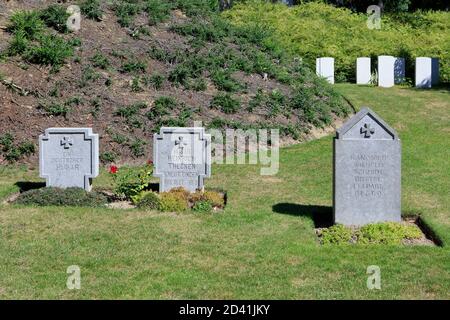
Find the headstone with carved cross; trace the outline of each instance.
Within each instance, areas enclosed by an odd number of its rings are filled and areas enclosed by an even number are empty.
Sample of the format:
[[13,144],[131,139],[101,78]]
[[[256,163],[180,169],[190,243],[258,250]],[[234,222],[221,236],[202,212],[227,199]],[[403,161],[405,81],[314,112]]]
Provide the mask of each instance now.
[[337,130],[334,142],[334,178],[333,188],[334,222],[346,225],[359,225],[387,221],[401,221],[401,144],[396,132],[369,108],[364,108]]
[[47,186],[66,188],[69,187],[80,187],[90,192],[91,189],[92,178],[98,176],[99,170],[99,139],[98,135],[93,133],[91,128],[50,128],[45,130],[45,133],[39,137],[40,177],[45,178]]
[[161,192],[170,190],[174,188],[181,187],[189,191],[204,190],[204,177],[210,177],[211,169],[211,136],[205,133],[205,129],[200,127],[164,127],[160,129],[160,133],[154,135],[153,155],[154,167],[154,176],[159,177],[160,181],[159,190]]

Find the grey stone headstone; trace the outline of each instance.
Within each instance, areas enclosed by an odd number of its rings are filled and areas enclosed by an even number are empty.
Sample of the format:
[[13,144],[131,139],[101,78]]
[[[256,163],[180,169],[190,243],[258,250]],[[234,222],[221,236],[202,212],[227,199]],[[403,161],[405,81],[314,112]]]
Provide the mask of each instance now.
[[160,178],[159,190],[162,192],[178,187],[182,187],[188,191],[204,190],[204,178],[211,176],[211,136],[205,133],[205,129],[200,127],[164,127],[160,129],[160,133],[154,135],[153,157],[154,165],[154,170],[153,175]]
[[99,175],[99,139],[98,134],[94,134],[91,128],[47,128],[44,135],[39,136],[39,155],[40,177],[46,179],[46,186],[65,188],[70,187],[79,187],[89,191],[91,190],[92,177],[93,178]]
[[334,160],[333,193],[334,222],[346,225],[362,225],[370,223],[389,221],[401,221],[401,143],[395,130],[388,126],[381,118],[368,108],[364,108],[337,130],[334,142]]

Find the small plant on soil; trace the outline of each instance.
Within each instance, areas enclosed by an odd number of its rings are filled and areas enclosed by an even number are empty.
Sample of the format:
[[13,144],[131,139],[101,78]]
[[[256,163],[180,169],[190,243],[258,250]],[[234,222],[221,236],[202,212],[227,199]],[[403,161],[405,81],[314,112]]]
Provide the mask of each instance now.
[[31,155],[35,153],[35,146],[32,142],[26,141],[18,143],[15,143],[15,139],[12,134],[8,133],[0,136],[0,153],[7,161],[12,162],[18,161],[24,157]]
[[192,210],[199,213],[210,213],[213,209],[213,208],[212,204],[208,201],[203,200],[197,202],[193,205]]
[[152,191],[144,191],[139,194],[135,196],[132,197],[132,201],[138,208],[142,208],[154,210],[160,210],[161,206],[161,202],[160,198],[158,194]]
[[211,108],[219,109],[223,112],[227,114],[229,114],[236,113],[240,107],[240,103],[237,99],[233,98],[230,94],[226,93],[220,93],[214,97],[211,103]]
[[49,6],[40,12],[40,17],[45,23],[49,27],[53,28],[59,32],[65,33],[68,32],[67,23],[68,17],[69,19],[70,14],[66,12],[66,8],[60,5],[55,4]]
[[103,54],[99,52],[97,52],[91,59],[91,61],[94,67],[97,67],[102,69],[106,69],[110,66],[110,62],[108,58]]
[[65,189],[50,187],[35,189],[24,192],[18,197],[14,203],[24,205],[47,206],[66,206],[89,207],[98,207],[105,206],[108,201],[105,195],[95,192],[88,192],[81,188],[69,188]]
[[114,188],[114,192],[117,197],[130,200],[135,196],[139,195],[143,191],[149,188],[150,183],[153,172],[153,166],[151,162],[150,162],[145,165],[139,170],[135,168],[120,168],[120,169],[116,166],[111,166],[109,172],[112,176],[115,185]]
[[352,231],[351,229],[339,224],[337,224],[333,226],[322,231],[321,239],[322,243],[323,244],[327,245],[328,244],[336,244],[340,245],[345,244],[350,244],[350,243],[352,239]]
[[87,18],[93,20],[100,21],[102,18],[103,12],[100,5],[100,0],[85,0],[80,4],[80,8],[83,15]]
[[209,213],[215,210],[224,208],[224,194],[222,193],[210,190],[204,191],[197,191],[192,193],[181,187],[177,187],[165,192],[159,193],[148,191],[143,191],[132,197],[133,203],[139,208],[145,208],[163,211],[164,212],[178,212],[190,210],[197,212]]

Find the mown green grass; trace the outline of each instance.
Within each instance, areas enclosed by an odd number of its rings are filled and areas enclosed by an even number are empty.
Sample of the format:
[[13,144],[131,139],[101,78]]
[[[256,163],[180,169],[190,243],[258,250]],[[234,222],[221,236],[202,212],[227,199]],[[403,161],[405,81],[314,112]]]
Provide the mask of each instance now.
[[[402,199],[404,213],[420,213],[443,241],[445,247],[368,246],[338,247],[319,245],[315,236],[309,206],[324,206],[322,212],[330,211],[332,186],[332,136],[282,149],[280,155],[280,173],[275,177],[260,177],[258,167],[247,165],[222,165],[213,167],[213,177],[207,181],[207,187],[220,187],[228,190],[228,205],[223,213],[213,215],[191,214],[164,214],[135,210],[60,208],[29,208],[1,205],[0,213],[0,298],[157,298],[237,298],[309,299],[342,298],[357,299],[450,298],[450,201],[448,196],[449,166],[450,93],[443,90],[421,91],[403,88],[382,89],[344,84],[335,86],[357,106],[370,106],[400,133],[403,149]],[[38,172],[12,168],[1,168],[0,198],[18,189],[12,185],[18,181],[35,179]],[[66,268],[77,264],[81,269],[81,290],[70,291],[66,287]],[[381,269],[381,290],[368,290],[366,270],[368,265],[378,265]],[[95,183],[107,187],[111,183],[105,172]]]

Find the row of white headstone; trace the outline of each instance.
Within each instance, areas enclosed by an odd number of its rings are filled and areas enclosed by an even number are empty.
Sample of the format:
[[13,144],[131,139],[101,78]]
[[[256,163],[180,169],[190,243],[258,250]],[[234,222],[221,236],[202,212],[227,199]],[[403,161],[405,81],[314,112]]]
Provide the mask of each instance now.
[[[378,56],[378,86],[383,87],[390,87],[405,82],[405,58],[389,56]],[[439,58],[417,57],[415,65],[415,86],[419,88],[429,88],[439,83]],[[371,83],[372,74],[371,71],[371,58],[367,57],[359,57],[356,62],[356,80],[357,84],[367,85]],[[316,58],[316,71],[317,75],[324,78],[329,82],[334,84],[334,58],[328,57]]]

